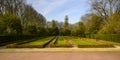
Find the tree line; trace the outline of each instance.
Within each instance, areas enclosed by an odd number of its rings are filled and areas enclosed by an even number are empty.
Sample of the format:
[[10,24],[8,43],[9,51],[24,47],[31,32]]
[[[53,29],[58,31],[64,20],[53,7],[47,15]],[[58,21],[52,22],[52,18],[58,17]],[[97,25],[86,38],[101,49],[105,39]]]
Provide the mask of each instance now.
[[120,24],[120,18],[119,20],[120,16],[120,1],[118,0],[90,0],[91,12],[86,14],[83,16],[82,17],[80,21],[81,22],[79,22],[75,24],[69,24],[68,21],[69,19],[67,15],[65,18],[65,19],[64,23],[60,24],[56,23],[59,25],[62,25],[61,29],[60,27],[61,32],[59,32],[63,35],[67,35],[78,36],[85,37],[86,34],[120,34],[120,26],[119,22]]
[[91,4],[91,8],[92,12],[89,14],[87,14],[82,17],[82,21],[85,26],[86,30],[86,32],[84,33],[95,34],[120,34],[120,23],[119,25],[120,21],[120,18],[119,20],[120,16],[120,0],[92,0],[90,6]]
[[44,16],[36,11],[32,6],[26,3],[26,0],[0,0],[0,35],[4,36],[13,35],[27,35],[36,33],[36,29],[38,29],[38,30],[44,26],[45,26],[46,22],[46,20]]
[[67,35],[76,36],[85,37],[86,34],[120,34],[120,18],[119,20],[120,14],[120,1],[118,0],[90,0],[91,12],[84,15],[78,23],[74,24],[70,24],[69,22],[69,18],[66,14],[64,21],[65,22],[58,22],[55,20],[50,21],[46,21],[45,17],[41,14],[36,11],[32,6],[26,3],[26,0],[0,0],[0,35],[6,36],[7,35],[30,35],[43,36],[60,35],[69,36]]

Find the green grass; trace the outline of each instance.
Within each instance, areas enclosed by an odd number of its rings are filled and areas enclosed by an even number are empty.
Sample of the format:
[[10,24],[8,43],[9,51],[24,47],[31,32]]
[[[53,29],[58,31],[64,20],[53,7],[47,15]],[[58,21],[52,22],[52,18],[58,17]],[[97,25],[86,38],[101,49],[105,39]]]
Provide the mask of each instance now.
[[21,45],[42,45],[46,43],[51,39],[54,37],[46,37],[48,38],[41,39],[31,42],[24,44]]
[[14,47],[19,48],[23,48],[26,47],[24,48],[29,47],[27,48],[32,47],[37,47],[42,48],[44,44],[48,42],[49,40],[53,38],[53,36],[49,37],[48,37],[41,39],[40,39],[27,43],[18,45],[14,44],[8,45],[8,47]]
[[64,36],[65,39],[70,40],[75,44],[78,46],[76,47],[83,48],[103,48],[114,47],[114,44],[111,43],[107,41],[99,41],[88,39],[84,38],[86,39],[77,37],[69,36]]
[[99,40],[93,39],[83,38],[71,36],[64,36],[65,39],[70,40],[74,43],[78,45],[119,45],[120,47],[120,43],[108,41],[103,40]]
[[77,39],[75,39],[72,41],[78,45],[91,45],[96,44],[96,43],[83,40]]
[[70,40],[74,43],[78,45],[92,45],[97,43],[93,42],[92,42],[80,39],[78,37],[66,36],[63,38]]
[[[60,47],[71,47],[71,44],[69,42],[73,43],[75,45],[73,46],[80,47],[113,47],[115,45],[120,45],[120,43],[116,43],[107,41],[100,40],[98,41],[94,39],[81,38],[77,37],[69,36],[62,36],[64,37],[60,36],[59,35],[57,42],[56,40],[55,44],[52,44],[54,45],[50,47],[57,47],[55,48]],[[19,45],[15,43],[16,44],[11,44],[7,46],[10,47],[15,48],[13,47],[18,48],[42,48],[44,44],[48,42],[48,41],[54,37],[55,36],[51,36],[49,37],[45,37],[47,38],[40,39],[27,43],[21,44]]]
[[61,37],[63,36],[59,36],[59,37],[55,45],[57,47],[70,47],[70,45]]

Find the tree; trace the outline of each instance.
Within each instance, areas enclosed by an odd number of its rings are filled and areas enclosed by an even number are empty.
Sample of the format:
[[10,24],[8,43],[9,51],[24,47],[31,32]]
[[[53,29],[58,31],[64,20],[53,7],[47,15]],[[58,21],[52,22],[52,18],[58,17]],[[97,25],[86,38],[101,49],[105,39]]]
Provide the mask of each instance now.
[[117,6],[115,10],[116,12],[116,13],[120,14],[120,0],[118,0],[117,5],[115,6]]
[[31,25],[27,26],[24,30],[24,34],[31,35],[36,35],[37,33],[37,26],[35,25]]
[[37,12],[32,6],[27,4],[26,1],[27,0],[0,0],[0,14],[2,15],[7,14],[11,14],[15,15],[19,17],[22,25],[24,28],[28,25],[31,24],[39,25],[43,25],[44,26],[46,22],[46,20],[43,15]]
[[64,29],[63,27],[62,34],[65,35],[70,35],[71,30],[70,32],[69,28],[69,25],[68,20],[69,20],[68,16],[65,16]]
[[119,0],[91,0],[92,2],[91,3],[91,7],[93,8],[91,8],[95,14],[100,15],[98,16],[103,16],[104,18],[104,23],[107,23],[107,18],[114,13],[115,13],[115,9],[119,7],[118,5],[117,7],[117,2],[119,2]]
[[93,15],[91,19],[92,20],[89,20],[88,24],[89,24],[87,29],[87,33],[96,34],[100,29],[103,23],[103,18],[99,16],[95,15]]
[[58,28],[55,20],[52,20],[52,31],[53,29],[52,35],[56,35],[54,36],[59,35],[59,29]]
[[92,17],[93,14],[92,13],[90,14],[86,14],[81,17],[81,21],[86,27],[87,25],[87,24]]
[[56,24],[55,20],[52,20],[52,28],[58,27],[56,25]]
[[46,31],[45,27],[41,26],[38,26],[37,29],[37,34],[40,36],[48,36],[47,29]]
[[68,20],[69,20],[68,16],[65,16],[64,28],[65,29],[69,29],[69,25]]
[[22,26],[20,20],[20,18],[19,18],[15,15],[10,14],[6,14],[0,17],[2,20],[0,22],[1,24],[0,25],[1,29],[0,29],[3,35],[18,35],[22,34]]
[[22,15],[24,5],[26,2],[26,0],[0,0],[0,14],[12,14],[20,16]]
[[77,33],[78,36],[83,37],[84,37],[85,29],[85,28],[82,22],[78,22]]
[[77,24],[77,28],[76,26],[73,30],[72,28],[71,34],[74,36],[84,37],[85,33],[85,27],[83,23],[82,22],[78,22]]
[[43,26],[45,25],[46,21],[46,20],[43,16],[43,15],[37,12],[33,7],[29,5],[25,5],[25,10],[23,18],[23,26],[26,27],[27,27],[27,24],[29,27],[29,24],[32,24],[40,26],[40,25]]
[[119,24],[120,21],[119,16],[120,18],[120,14],[116,13],[112,15],[111,15],[108,20],[108,23],[105,25],[103,27],[99,32],[99,34],[120,34],[120,22]]

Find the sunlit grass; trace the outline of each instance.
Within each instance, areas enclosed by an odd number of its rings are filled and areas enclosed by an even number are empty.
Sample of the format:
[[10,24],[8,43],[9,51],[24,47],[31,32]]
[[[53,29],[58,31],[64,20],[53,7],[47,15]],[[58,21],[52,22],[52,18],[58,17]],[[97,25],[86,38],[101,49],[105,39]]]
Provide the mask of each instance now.
[[28,43],[18,44],[12,44],[6,46],[9,48],[34,48],[39,47],[37,48],[42,48],[44,44],[51,40],[54,36],[49,36],[51,37],[48,37],[36,40]]
[[69,47],[70,45],[64,40],[62,36],[59,36],[59,37],[55,45],[57,46],[55,47]]
[[70,40],[74,43],[78,45],[92,45],[97,43],[93,42],[92,42],[80,39],[78,37],[68,36],[63,37],[66,38],[68,40]]
[[64,36],[65,38],[74,42],[75,44],[80,45],[120,45],[120,43],[113,42],[102,40],[91,39],[87,38],[83,38],[70,36]]
[[74,39],[73,42],[74,42],[78,45],[91,45],[96,44],[96,43],[88,41],[78,39]]
[[51,39],[54,37],[52,35],[51,37],[43,38],[44,39],[39,39],[35,41],[24,44],[20,44],[23,45],[42,45],[46,43]]

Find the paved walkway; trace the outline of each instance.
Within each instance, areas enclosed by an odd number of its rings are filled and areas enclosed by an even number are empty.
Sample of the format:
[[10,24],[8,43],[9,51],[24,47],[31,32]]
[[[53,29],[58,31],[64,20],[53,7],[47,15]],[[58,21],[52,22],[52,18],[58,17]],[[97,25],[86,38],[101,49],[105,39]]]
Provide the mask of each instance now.
[[120,48],[40,48],[42,49],[36,48],[23,48],[19,49],[15,48],[17,49],[13,48],[14,49],[10,48],[12,49],[0,49],[0,60],[120,60]]
[[25,53],[0,53],[0,60],[120,60],[120,52],[38,52],[40,53],[36,52],[32,53],[28,52],[30,53],[27,52]]
[[91,52],[96,52],[94,51],[99,52],[105,52],[103,51],[114,52],[112,51],[116,52],[120,52],[120,48],[79,48],[75,47],[77,48],[10,48],[4,49],[0,49],[0,52],[81,52],[85,51],[86,53],[86,51]]

